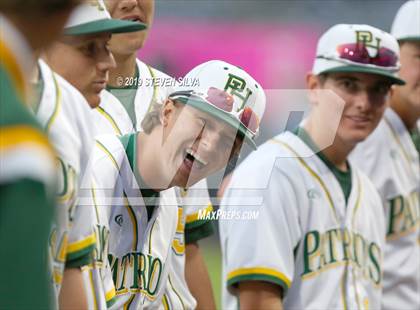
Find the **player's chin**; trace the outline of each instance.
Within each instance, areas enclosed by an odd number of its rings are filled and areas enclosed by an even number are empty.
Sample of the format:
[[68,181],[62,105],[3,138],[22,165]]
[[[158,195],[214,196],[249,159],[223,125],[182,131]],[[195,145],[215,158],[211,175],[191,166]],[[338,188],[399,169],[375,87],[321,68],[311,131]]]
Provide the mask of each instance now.
[[93,109],[99,106],[100,104],[100,98],[99,94],[93,93],[94,94],[89,94],[86,99],[87,99],[88,102],[90,107]]
[[106,88],[104,87],[99,87],[98,85],[94,85],[88,92],[88,94],[84,96],[87,98],[89,104],[92,109],[98,107],[100,104],[101,99],[100,98],[100,93]]
[[369,128],[363,128],[353,129],[355,128],[352,129],[347,131],[345,135],[346,135],[346,140],[350,142],[351,144],[355,144],[359,143],[363,141],[371,134],[373,130]]
[[111,43],[111,51],[116,54],[124,54],[128,51],[129,52],[135,52],[139,49],[143,47],[146,36],[148,34],[143,31],[138,31],[136,32],[126,33],[114,35]]

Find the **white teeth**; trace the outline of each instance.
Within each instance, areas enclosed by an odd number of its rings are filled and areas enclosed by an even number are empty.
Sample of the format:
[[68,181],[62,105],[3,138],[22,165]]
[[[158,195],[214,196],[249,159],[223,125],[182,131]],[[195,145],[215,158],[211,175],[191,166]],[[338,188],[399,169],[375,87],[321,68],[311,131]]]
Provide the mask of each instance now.
[[199,162],[200,164],[204,166],[207,165],[207,162],[202,159],[198,154],[191,149],[190,148],[186,150],[186,154],[187,153],[192,156],[193,156],[195,160]]

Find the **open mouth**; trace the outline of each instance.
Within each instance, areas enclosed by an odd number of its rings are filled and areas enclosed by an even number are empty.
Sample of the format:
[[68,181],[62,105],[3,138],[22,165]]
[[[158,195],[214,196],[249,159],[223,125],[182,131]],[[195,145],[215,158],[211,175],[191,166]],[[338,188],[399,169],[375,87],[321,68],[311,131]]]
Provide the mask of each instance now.
[[205,167],[208,163],[203,159],[194,151],[190,148],[187,148],[184,152],[184,162],[187,167],[191,170],[194,163],[197,169],[201,169]]
[[133,16],[128,16],[123,18],[123,20],[125,20],[139,23],[143,23],[142,19],[140,19],[140,17],[136,15],[131,15]]

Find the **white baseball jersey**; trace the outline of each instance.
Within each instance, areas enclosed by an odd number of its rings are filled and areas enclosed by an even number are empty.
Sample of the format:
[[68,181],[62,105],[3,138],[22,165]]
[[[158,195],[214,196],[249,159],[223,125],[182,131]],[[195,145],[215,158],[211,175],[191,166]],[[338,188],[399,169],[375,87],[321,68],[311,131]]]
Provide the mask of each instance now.
[[90,117],[92,112],[87,102],[81,94],[65,80],[53,72],[41,59],[39,67],[44,86],[37,114],[38,119],[42,122],[58,155],[59,180],[58,187],[58,201],[52,230],[49,242],[50,249],[49,254],[52,271],[53,281],[55,285],[57,297],[61,284],[63,273],[65,267],[79,267],[89,264],[95,243],[95,239],[91,224],[93,220],[92,208],[78,205],[78,197],[83,177],[89,179],[88,160],[93,144],[93,130],[90,126]]
[[386,241],[384,267],[383,296],[382,309],[420,309],[420,249],[419,245],[420,199],[420,168],[419,155],[413,143],[410,135],[397,113],[389,107],[386,111],[383,119],[374,132],[352,152],[351,157],[352,162],[365,171],[377,188],[381,196],[385,212],[387,237]]
[[382,255],[385,239],[385,229],[380,199],[372,183],[357,168],[351,167],[351,190],[347,204],[341,187],[333,173],[321,159],[295,134],[286,132],[267,142],[245,160],[235,172],[221,205],[223,212],[254,212],[254,220],[225,219],[220,221],[220,230],[223,259],[223,309],[234,309],[238,307],[236,292],[237,284],[242,281],[255,280],[265,281],[279,285],[283,291],[283,304],[285,309],[380,309],[382,274]]
[[[162,299],[167,279],[172,252],[172,241],[175,233],[178,220],[177,209],[178,203],[175,190],[171,189],[161,192],[151,214],[147,208],[140,190],[137,173],[136,156],[136,134],[132,134],[124,145],[118,136],[112,135],[98,136],[95,147],[93,161],[94,199],[100,219],[101,225],[109,227],[109,252],[102,254],[108,256],[109,263],[115,289],[115,297],[111,300],[107,300],[110,309],[130,309],[149,308],[158,300]],[[101,280],[106,286],[110,278]],[[106,217],[107,224],[103,223]],[[106,252],[106,246],[102,247]],[[108,287],[112,287],[112,283]]]
[[[181,308],[192,309],[196,307],[196,301],[189,291],[185,278],[185,242],[194,242],[213,233],[212,222],[198,219],[199,210],[211,211],[212,207],[207,190],[207,183],[205,178],[193,186],[187,191],[177,188],[175,190],[179,201],[177,229],[172,241],[172,250],[173,254],[171,271],[167,281],[167,289],[161,301],[156,301],[156,303],[162,302],[164,307],[175,309]],[[174,81],[171,77],[137,60],[137,67],[141,81],[136,94],[134,103],[135,107],[136,124],[134,125],[130,117],[121,102],[108,91],[101,92],[101,103],[94,113],[96,130],[97,134],[112,134],[123,135],[142,130],[141,123],[154,102],[163,103],[172,91],[172,87],[159,87],[167,82],[161,81]]]

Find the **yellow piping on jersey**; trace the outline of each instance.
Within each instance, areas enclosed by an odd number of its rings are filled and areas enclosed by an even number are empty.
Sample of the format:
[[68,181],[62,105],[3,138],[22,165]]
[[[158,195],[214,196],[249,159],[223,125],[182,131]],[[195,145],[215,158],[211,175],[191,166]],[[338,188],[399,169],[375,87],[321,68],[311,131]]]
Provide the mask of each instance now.
[[4,40],[0,40],[0,63],[6,70],[9,73],[13,83],[14,84],[19,95],[24,102],[26,102],[26,94],[24,74],[21,69],[21,68],[13,54],[3,41]]
[[136,295],[132,295],[129,299],[124,305],[123,309],[125,310],[129,309],[129,307],[134,299]]
[[[285,147],[294,154],[299,161],[310,173],[319,183],[323,189],[327,196],[330,206],[332,209],[337,223],[339,223],[335,208],[333,202],[331,195],[328,190],[326,186],[322,180],[309,166],[299,155],[299,154],[288,145],[284,142],[273,139],[271,140],[274,142],[282,145]],[[344,310],[347,310],[347,306],[344,283],[347,277],[348,263],[346,263],[345,266],[345,271],[343,276],[341,280],[342,300]],[[359,194],[358,201],[360,198],[360,192],[359,190]],[[355,209],[359,209],[356,205]],[[353,216],[355,215],[355,211],[354,209],[354,213]]]
[[[420,226],[420,222],[418,220],[417,223],[409,229],[401,232],[399,233],[393,234],[386,237],[386,242],[396,240],[398,239],[406,236],[412,233],[417,230]],[[420,236],[418,240],[419,246],[420,244]]]
[[174,291],[177,296],[179,299],[182,305],[182,309],[186,310],[185,309],[185,305],[180,295],[175,289],[172,283],[170,275],[168,275],[168,279],[173,291]]
[[122,135],[122,133],[120,129],[115,121],[110,114],[105,111],[102,107],[99,106],[95,109],[108,120],[115,131],[117,135]]
[[385,122],[390,129],[393,137],[395,141],[396,141],[400,148],[406,161],[406,165],[408,166],[408,170],[410,174],[412,171],[410,168],[410,158],[408,154],[406,152],[397,134],[392,126],[392,124],[388,121],[386,117],[383,118]]
[[289,288],[291,284],[291,280],[284,274],[276,270],[270,268],[262,267],[254,267],[252,268],[240,268],[233,271],[228,274],[227,278],[228,282],[231,279],[236,277],[245,275],[258,274],[271,276],[279,279],[286,284],[288,288]]
[[102,150],[105,152],[113,163],[115,167],[118,171],[119,173],[120,169],[115,159],[112,155],[101,142],[97,141],[96,140],[96,145]]
[[[128,200],[124,192],[124,205],[126,208],[129,214],[129,216],[132,222],[133,230],[133,245],[132,247],[133,251],[136,251],[138,242],[138,233],[137,231],[138,227],[136,218],[134,212],[131,208],[129,204]],[[113,156],[106,148],[103,144],[98,141],[96,141],[96,145],[105,153],[112,162],[115,167],[118,171],[118,173],[120,173],[120,169],[118,164],[114,157]]]
[[338,261],[333,263],[332,263],[321,269],[305,275],[300,278],[303,280],[308,280],[313,278],[321,274],[326,271],[333,269],[337,267],[345,265],[347,263],[344,261]]
[[[186,223],[188,224],[192,222],[194,222],[198,220],[199,212],[191,214],[190,214],[186,216]],[[213,211],[213,207],[211,203],[209,203],[207,207],[204,209],[203,213],[204,215],[209,213]]]
[[165,310],[169,310],[169,306],[168,301],[166,295],[167,294],[164,294],[162,300],[162,304]]
[[93,306],[95,310],[99,308],[98,307],[96,297],[94,286],[94,282],[93,277],[92,270],[90,267],[88,271],[89,276],[90,284],[92,292],[93,304],[94,302]]
[[50,129],[56,118],[58,114],[61,107],[61,91],[58,85],[58,83],[56,79],[55,74],[52,74],[54,84],[55,88],[55,102],[54,109],[53,113],[47,122],[45,127],[47,132],[48,134],[50,130]]
[[362,194],[362,190],[363,190],[360,185],[361,182],[360,179],[359,175],[357,175],[357,184],[358,182],[357,190],[358,194],[356,202],[356,205],[354,209],[353,208],[352,223],[352,228],[354,229],[356,213],[358,210],[360,206],[360,202]]
[[106,302],[108,302],[113,299],[116,295],[115,288],[112,288],[111,290],[107,292],[105,298],[106,298]]
[[55,158],[55,154],[52,148],[45,135],[40,131],[36,129],[29,126],[19,126],[15,126],[3,127],[0,134],[0,153],[3,152],[9,151],[9,149],[25,146],[29,147],[32,146],[39,147],[47,152],[51,156],[50,160],[53,160]]
[[55,284],[61,284],[62,282],[62,276],[61,271],[58,270],[54,268],[53,273],[53,279]]
[[325,184],[315,171],[310,168],[309,166],[294,149],[285,143],[281,141],[275,139],[270,140],[275,143],[277,143],[285,147],[286,148],[296,156],[296,158],[308,171],[318,182],[321,186],[325,193],[329,202],[329,204],[332,210],[337,223],[339,223],[339,222],[335,208],[333,202],[331,195],[328,190]]
[[132,250],[135,251],[137,250],[138,236],[138,230],[137,221],[134,212],[131,208],[129,204],[128,200],[125,194],[124,195],[124,205],[127,210],[128,213],[132,223],[133,229],[133,241]]
[[[354,209],[353,208],[352,225],[354,230],[356,213],[358,210],[360,205],[361,191],[360,180],[359,176],[357,176],[357,180],[358,186],[357,185],[358,196],[356,201],[356,205]],[[355,288],[356,302],[358,306],[359,308],[360,306],[360,300],[357,287],[357,283],[356,279],[355,270],[356,269],[352,268],[352,272],[353,284]],[[348,267],[348,261],[346,265],[346,271]],[[344,305],[344,300],[343,303]]]
[[93,202],[95,209],[96,218],[98,223],[100,222],[99,212],[98,211],[96,197],[95,189],[96,185],[94,181],[92,181],[91,187],[91,191]]
[[348,273],[347,272],[348,269],[347,268],[348,266],[346,262],[345,267],[344,274],[341,279],[340,283],[341,285],[341,297],[343,305],[343,309],[346,310],[347,310],[347,304],[345,296],[346,296],[345,283],[345,282],[347,278]]
[[57,256],[54,258],[59,262],[64,263],[66,259],[67,252],[68,246],[68,234],[66,233],[64,233],[60,241],[59,246],[57,250]]
[[96,241],[95,234],[93,233],[84,239],[73,243],[70,243],[67,247],[67,254],[69,254],[74,253],[89,247],[89,246],[94,245]]
[[150,230],[149,237],[149,254],[151,254],[151,243],[153,230],[155,226],[157,219],[158,218],[156,218]]
[[157,88],[155,80],[156,78],[155,73],[154,73],[152,68],[148,65],[147,64],[147,68],[149,69],[150,74],[152,78],[153,84],[153,91],[152,100],[150,104],[149,103],[148,112],[152,111],[151,110],[153,105],[154,104],[152,103],[157,101]]

